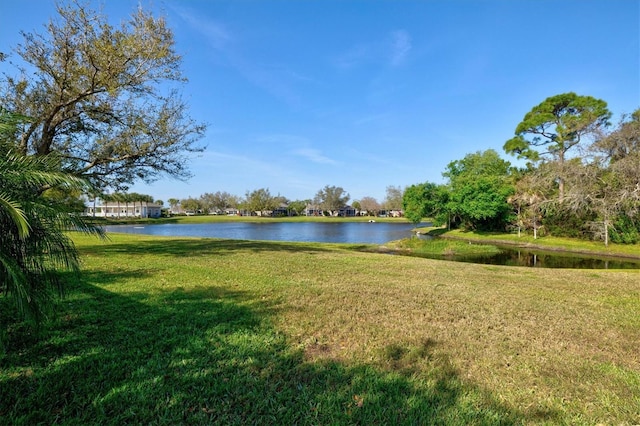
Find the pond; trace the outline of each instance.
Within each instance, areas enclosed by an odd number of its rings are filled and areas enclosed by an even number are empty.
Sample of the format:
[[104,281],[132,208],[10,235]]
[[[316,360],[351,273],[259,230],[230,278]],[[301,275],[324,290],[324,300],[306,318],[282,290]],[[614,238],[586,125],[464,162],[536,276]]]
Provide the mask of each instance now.
[[[380,244],[411,237],[415,226],[411,223],[363,222],[337,222],[333,223],[323,222],[224,222],[222,223],[189,224],[113,225],[104,227],[107,232],[115,232],[167,236],[181,236],[247,240],[261,240],[307,242]],[[485,264],[556,268],[602,269],[640,269],[640,260],[585,256],[553,252],[516,248],[509,246],[500,246],[500,253],[494,255],[469,257],[459,256],[430,256],[431,258]],[[428,222],[420,226],[429,226]]]
[[411,237],[414,225],[410,223],[364,222],[253,222],[225,222],[221,223],[189,224],[156,224],[142,226],[124,225],[105,226],[106,232],[119,232],[166,236],[182,236],[250,240],[293,241],[300,242],[344,243],[356,243],[383,244],[390,241]]

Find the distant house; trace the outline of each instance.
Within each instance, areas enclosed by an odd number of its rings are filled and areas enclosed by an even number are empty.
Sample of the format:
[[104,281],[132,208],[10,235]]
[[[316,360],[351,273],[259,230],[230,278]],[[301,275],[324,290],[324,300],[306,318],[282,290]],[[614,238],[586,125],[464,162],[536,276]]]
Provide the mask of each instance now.
[[180,205],[173,205],[169,207],[168,213],[171,215],[185,214],[185,212],[181,207]]
[[321,207],[315,204],[307,204],[304,210],[303,214],[306,216],[323,216],[323,211]]
[[111,218],[136,218],[157,218],[161,217],[161,212],[162,206],[158,204],[145,202],[131,202],[127,203],[121,202],[101,202],[99,203],[86,205],[84,214],[87,216]]
[[338,216],[347,217],[351,217],[356,216],[356,209],[353,207],[349,205],[345,205],[338,210]]
[[287,204],[282,203],[275,209],[270,214],[274,217],[291,216],[292,214],[291,210]]

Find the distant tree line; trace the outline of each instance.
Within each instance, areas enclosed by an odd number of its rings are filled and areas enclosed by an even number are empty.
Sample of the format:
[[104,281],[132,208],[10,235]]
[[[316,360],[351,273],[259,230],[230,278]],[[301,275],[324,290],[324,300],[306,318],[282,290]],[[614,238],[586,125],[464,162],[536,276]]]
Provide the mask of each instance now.
[[437,224],[450,227],[490,231],[514,230],[531,233],[536,237],[542,233],[563,236],[600,239],[605,242],[636,243],[640,240],[640,109],[629,115],[625,115],[613,128],[610,123],[611,114],[604,101],[588,96],[566,93],[548,98],[532,109],[516,127],[515,136],[504,144],[504,151],[526,161],[526,167],[517,168],[501,158],[495,150],[467,154],[463,159],[450,162],[443,173],[446,183],[440,185],[429,182],[412,185],[404,191],[403,202],[405,216],[415,223],[428,216]]
[[[282,214],[297,215],[302,215],[306,208],[310,207],[318,211],[323,215],[335,215],[338,210],[348,205],[351,199],[349,194],[342,187],[326,185],[316,193],[313,198],[298,200],[291,200],[279,194],[273,196],[268,188],[261,188],[246,192],[244,197],[231,194],[225,191],[219,191],[212,193],[205,193],[198,197],[189,197],[184,199],[170,198],[167,201],[172,211],[190,212],[206,214],[221,214],[231,209],[251,214],[278,211]],[[351,206],[358,211],[371,216],[378,216],[382,211],[401,210],[404,190],[400,187],[389,185],[386,189],[386,197],[382,202],[378,202],[374,197],[368,196],[351,202]]]

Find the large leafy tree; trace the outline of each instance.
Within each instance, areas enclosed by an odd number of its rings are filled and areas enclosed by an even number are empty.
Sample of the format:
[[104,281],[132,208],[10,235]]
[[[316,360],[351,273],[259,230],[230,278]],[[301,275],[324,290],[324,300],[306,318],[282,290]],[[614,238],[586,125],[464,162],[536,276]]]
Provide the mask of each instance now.
[[464,159],[451,162],[443,174],[449,181],[450,190],[447,210],[455,224],[474,229],[497,230],[503,229],[510,219],[511,209],[507,201],[514,190],[510,177],[511,171],[510,163],[500,158],[496,151],[491,150],[466,155]]
[[245,207],[248,211],[252,212],[260,212],[260,213],[274,210],[277,206],[280,200],[276,197],[272,196],[268,188],[262,188],[251,191],[247,191],[245,199]]
[[387,186],[385,199],[383,203],[383,207],[388,210],[401,210],[403,203],[403,196],[404,190],[399,186],[395,186],[391,185]]
[[377,216],[378,212],[380,211],[381,207],[377,200],[373,197],[369,196],[365,196],[359,200],[361,210],[366,211],[368,216]]
[[217,198],[214,193],[205,193],[200,196],[200,201],[203,208],[207,213],[212,213],[221,208],[219,205]]
[[350,199],[350,195],[341,187],[327,185],[325,187],[318,191],[313,201],[320,206],[324,211],[335,212],[347,204]]
[[197,213],[198,211],[202,209],[202,204],[200,200],[192,197],[191,197],[182,200],[181,199],[180,204],[182,208],[185,212],[193,213]]
[[[36,157],[23,155],[7,144],[1,144],[0,149],[0,295],[12,299],[19,315],[39,322],[48,313],[54,294],[63,292],[63,284],[60,272],[64,270],[77,271],[79,266],[76,250],[66,231],[71,228],[101,235],[101,230],[88,224],[78,215],[68,211],[67,204],[46,195],[47,190],[54,188],[67,191],[84,190],[88,187],[83,180],[60,171],[60,159],[54,154]],[[0,134],[7,138],[14,133],[15,115],[0,110]]]
[[429,217],[433,219],[435,224],[441,224],[446,222],[446,210],[449,194],[445,186],[429,182],[420,184],[412,185],[405,189],[403,197],[403,208],[405,217],[416,225],[424,218]]
[[188,177],[185,158],[188,153],[201,149],[196,145],[206,128],[187,116],[187,106],[181,99],[178,89],[185,79],[180,70],[181,58],[175,51],[173,34],[163,18],[157,18],[140,8],[118,27],[112,26],[106,17],[75,1],[69,5],[57,4],[58,16],[50,21],[44,33],[22,33],[24,41],[13,50],[25,67],[18,76],[5,75],[0,85],[4,106],[9,110],[31,117],[31,121],[15,129],[16,150],[22,155],[56,155],[63,170],[88,179],[98,187],[123,187],[139,179],[149,182],[164,174],[179,178]]
[[608,124],[611,114],[605,101],[588,96],[582,96],[570,92],[549,97],[526,114],[523,119],[516,127],[515,136],[504,144],[504,150],[508,153],[534,162],[543,159],[551,160],[558,163],[558,171],[557,175],[559,190],[559,199],[563,200],[565,181],[563,174],[564,163],[567,158],[567,152],[579,144],[585,136],[593,134]]
[[302,215],[307,205],[311,203],[311,200],[307,199],[308,200],[295,200],[289,203],[289,204],[288,208],[296,215]]

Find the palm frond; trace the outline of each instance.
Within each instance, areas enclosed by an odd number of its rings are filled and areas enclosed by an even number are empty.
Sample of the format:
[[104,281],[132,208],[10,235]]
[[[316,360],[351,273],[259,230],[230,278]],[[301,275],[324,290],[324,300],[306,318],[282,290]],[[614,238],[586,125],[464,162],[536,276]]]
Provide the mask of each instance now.
[[[1,145],[0,153],[0,292],[12,298],[21,317],[32,319],[37,323],[46,318],[56,294],[61,295],[64,289],[61,272],[68,271],[75,273],[79,271],[79,262],[76,249],[67,231],[76,230],[104,237],[102,229],[85,222],[82,217],[70,213],[62,202],[42,195],[46,189],[59,187],[68,190],[86,190],[90,187],[85,180],[64,172],[61,159],[56,155],[38,156],[22,155],[9,145]],[[10,138],[17,125],[29,120],[25,117],[10,113],[0,107],[0,136]]]
[[23,210],[22,210],[20,205],[16,202],[12,200],[4,193],[0,191],[0,210],[6,213],[12,220],[17,228],[19,237],[22,238],[26,237],[29,233],[29,224]]

